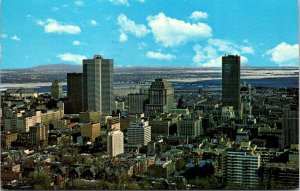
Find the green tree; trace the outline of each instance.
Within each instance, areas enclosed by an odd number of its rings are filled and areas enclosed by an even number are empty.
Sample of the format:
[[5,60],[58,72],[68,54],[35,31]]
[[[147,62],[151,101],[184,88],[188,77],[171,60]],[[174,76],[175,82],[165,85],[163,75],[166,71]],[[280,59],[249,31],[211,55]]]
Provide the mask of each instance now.
[[33,186],[35,190],[45,190],[50,189],[50,180],[49,176],[42,172],[36,172],[35,174],[34,172],[33,179]]

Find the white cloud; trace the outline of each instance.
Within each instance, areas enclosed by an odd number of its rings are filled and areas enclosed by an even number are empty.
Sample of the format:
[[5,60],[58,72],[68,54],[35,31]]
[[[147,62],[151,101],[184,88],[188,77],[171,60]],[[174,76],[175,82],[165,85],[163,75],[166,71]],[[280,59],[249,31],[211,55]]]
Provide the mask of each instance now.
[[246,46],[241,46],[241,52],[243,53],[254,54],[254,49],[252,47]]
[[299,62],[299,45],[297,44],[291,45],[286,43],[286,42],[282,42],[272,49],[268,50],[266,53],[267,55],[271,55],[271,56],[270,60],[276,63],[277,65],[282,66],[298,66]]
[[83,55],[78,55],[70,53],[63,53],[65,54],[60,54],[56,56],[63,61],[74,63],[79,64],[81,64],[83,59],[87,59],[87,57]]
[[110,2],[117,5],[122,5],[129,6],[129,4],[128,0],[109,0],[109,2]]
[[77,0],[73,3],[77,6],[83,6],[84,4],[85,3],[81,0]]
[[90,24],[93,25],[97,25],[97,21],[93,19],[91,21],[90,19]]
[[159,52],[155,52],[149,51],[146,53],[146,57],[148,58],[162,60],[172,60],[176,58],[177,57],[171,54],[163,54]]
[[16,35],[15,35],[11,37],[11,40],[18,41],[22,40]]
[[126,42],[128,40],[128,36],[122,31],[120,31],[119,41],[122,42]]
[[172,18],[168,17],[163,13],[159,13],[158,15],[152,16],[148,16],[147,20],[153,34],[156,42],[161,44],[165,47],[168,47],[180,45],[185,43],[188,41],[192,41],[199,40],[201,39],[210,37],[212,32],[211,27],[204,23],[201,23],[193,24]]
[[244,56],[241,56],[240,59],[241,65],[243,65],[247,63],[248,63],[248,58]]
[[220,57],[212,58],[214,59],[207,60],[207,62],[202,63],[201,66],[206,67],[221,67],[222,65],[222,56],[218,56]]
[[136,0],[141,3],[145,3],[145,0]]
[[42,26],[45,24],[43,21],[39,20],[37,21],[37,25]]
[[252,47],[248,46],[239,45],[227,40],[217,39],[209,39],[208,42],[208,44],[218,49],[218,51],[225,52],[223,53],[230,54],[236,54],[238,55],[242,53],[249,54],[254,54],[255,51],[254,50]]
[[75,46],[77,46],[81,44],[80,41],[76,40],[74,40],[72,44]]
[[195,11],[191,14],[190,18],[194,20],[205,19],[209,16],[208,15],[206,12],[197,11]]
[[44,31],[47,33],[60,33],[77,34],[81,32],[81,31],[80,27],[75,25],[71,25],[61,24],[57,21],[55,19],[51,19],[51,18],[44,21],[39,20],[37,23],[38,25],[43,26],[44,26]]
[[253,48],[249,46],[243,46],[239,45],[227,40],[217,39],[209,39],[207,42],[206,46],[203,47],[199,45],[195,45],[193,48],[195,52],[195,54],[193,58],[193,62],[205,67],[221,67],[222,65],[222,56],[226,54],[228,54],[239,55],[241,59],[241,64],[243,65],[247,63],[249,59],[243,54],[253,54],[254,52]]
[[130,33],[137,37],[143,37],[149,33],[150,32],[145,25],[141,24],[137,24],[133,21],[129,19],[122,13],[118,16],[117,22],[120,27],[120,33],[119,40],[122,42],[127,41],[128,37],[127,38],[127,33]]

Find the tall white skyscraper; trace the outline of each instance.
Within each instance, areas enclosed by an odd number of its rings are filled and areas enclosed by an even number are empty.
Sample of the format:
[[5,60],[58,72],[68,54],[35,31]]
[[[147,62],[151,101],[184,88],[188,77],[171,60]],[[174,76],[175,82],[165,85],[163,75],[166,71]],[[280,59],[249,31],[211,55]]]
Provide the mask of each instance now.
[[128,129],[128,144],[131,145],[139,145],[143,146],[149,144],[147,143],[151,141],[151,126],[149,126],[149,122],[147,121],[142,120],[138,120],[134,122],[132,122],[131,121],[130,126]]
[[124,153],[124,139],[123,132],[119,130],[116,130],[108,132],[107,141],[107,150],[110,156],[115,156]]
[[113,59],[105,59],[99,55],[95,55],[93,59],[87,59],[83,60],[83,107],[84,111],[100,111],[101,115],[111,115],[113,110],[114,105],[113,100],[114,100],[113,87]]

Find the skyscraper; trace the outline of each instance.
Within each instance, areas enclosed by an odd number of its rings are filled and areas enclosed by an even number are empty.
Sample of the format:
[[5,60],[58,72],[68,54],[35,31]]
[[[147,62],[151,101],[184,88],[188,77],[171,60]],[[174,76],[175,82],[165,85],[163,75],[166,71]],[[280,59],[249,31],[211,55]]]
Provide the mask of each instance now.
[[82,112],[82,73],[68,73],[67,76],[67,93],[68,101],[66,105],[67,107],[68,113],[77,113],[75,114]]
[[283,110],[283,114],[282,133],[282,147],[285,148],[290,148],[290,144],[299,144],[299,112],[297,106],[291,106],[290,108],[284,109]]
[[158,78],[160,79],[155,79],[155,82],[152,83],[149,89],[149,102],[150,102],[146,107],[146,111],[147,115],[153,116],[162,113],[167,112],[173,107],[174,97],[174,91],[171,85],[167,80]]
[[128,113],[133,114],[137,114],[144,113],[146,105],[149,99],[149,95],[147,94],[135,93],[137,94],[128,94]]
[[52,81],[51,90],[51,94],[54,99],[57,100],[60,98],[61,98],[62,94],[62,87],[61,83],[59,83],[56,79],[53,83]]
[[101,115],[111,115],[114,107],[113,102],[114,98],[113,89],[113,59],[105,59],[99,55],[95,55],[93,59],[87,59],[83,60],[83,111],[100,111]]
[[108,152],[110,156],[115,156],[124,153],[124,141],[123,132],[118,130],[117,131],[113,130],[108,132],[107,141],[107,152]]
[[241,106],[240,89],[240,56],[229,55],[227,56],[223,56],[222,59],[222,101],[223,107],[226,106],[233,106],[235,110],[239,111],[238,112],[239,114]]
[[148,121],[140,120],[136,120],[135,122],[131,122],[130,125],[130,127],[128,129],[128,144],[131,145],[138,145],[143,146],[149,144],[147,143],[151,141],[151,126],[149,126],[149,122]]

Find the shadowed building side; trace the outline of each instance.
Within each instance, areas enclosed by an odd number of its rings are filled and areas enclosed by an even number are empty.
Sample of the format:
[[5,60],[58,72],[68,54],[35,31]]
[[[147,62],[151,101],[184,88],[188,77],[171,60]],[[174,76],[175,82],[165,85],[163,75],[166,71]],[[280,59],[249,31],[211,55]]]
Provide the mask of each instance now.
[[223,56],[222,59],[222,101],[223,107],[226,106],[233,106],[234,110],[238,111],[239,114],[240,112],[241,107],[240,88],[240,56],[229,55],[227,56]]

